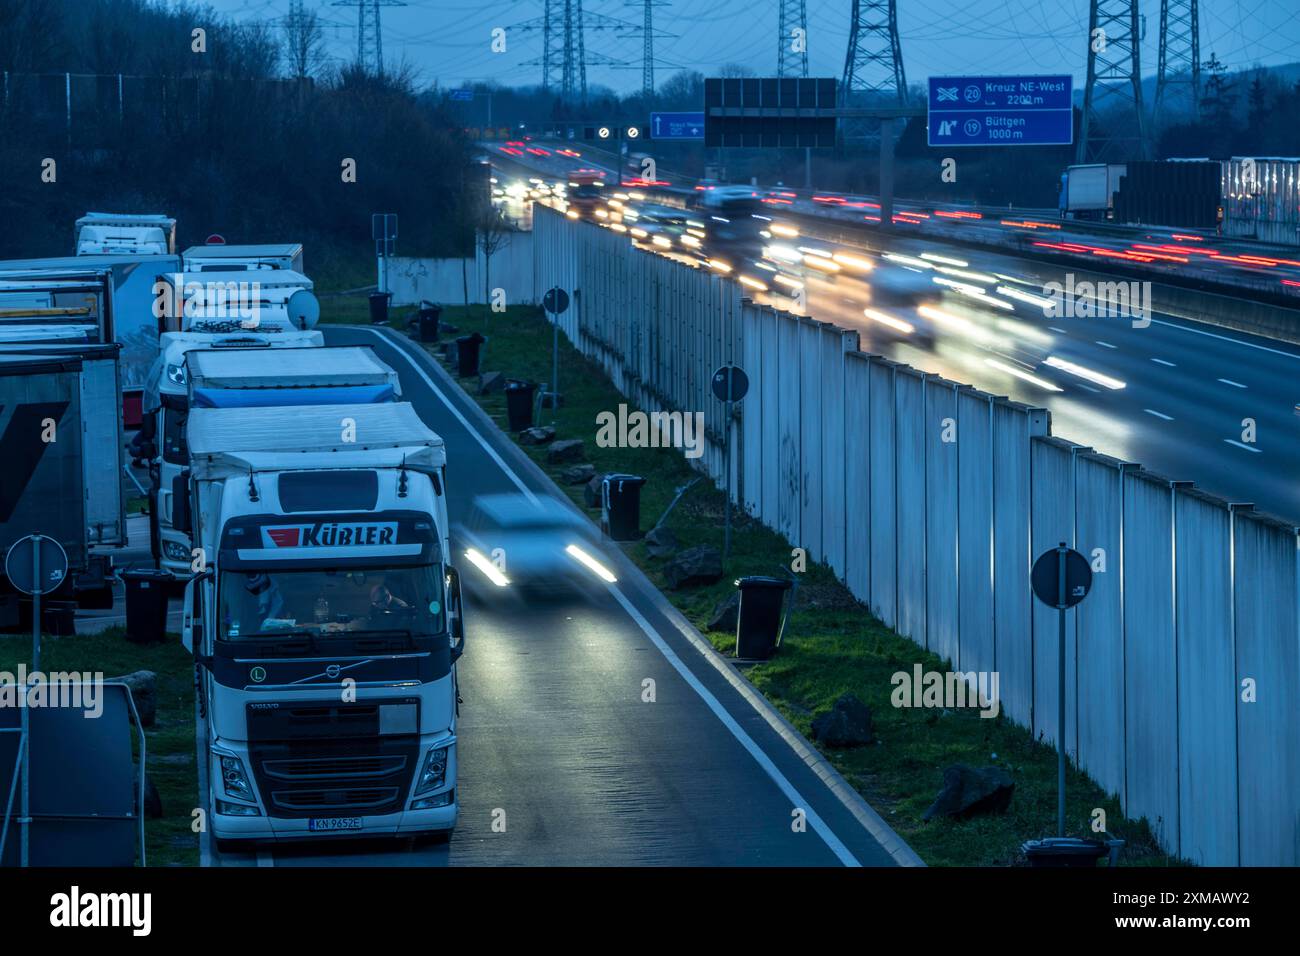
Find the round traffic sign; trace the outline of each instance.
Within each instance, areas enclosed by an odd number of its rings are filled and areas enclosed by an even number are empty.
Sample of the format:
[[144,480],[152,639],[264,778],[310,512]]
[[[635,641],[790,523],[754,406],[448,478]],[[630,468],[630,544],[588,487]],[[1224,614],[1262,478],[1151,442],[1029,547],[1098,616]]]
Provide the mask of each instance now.
[[746,395],[749,389],[749,378],[740,366],[729,365],[720,367],[714,374],[711,381],[711,388],[716,398],[721,401],[741,401]]
[[626,135],[630,139],[635,139],[639,137],[640,133],[640,127],[632,126],[627,129]]
[[597,134],[599,138],[604,139],[608,139],[611,134],[610,128],[603,126],[598,129]]
[[67,555],[62,546],[54,539],[43,535],[32,535],[17,539],[6,553],[5,570],[14,587],[26,594],[47,594],[58,588],[66,578],[68,567]]
[[545,310],[550,313],[558,315],[564,313],[567,309],[569,305],[569,297],[566,291],[559,287],[554,287],[545,293],[543,303]]
[[[1086,597],[1090,590],[1092,581],[1092,570],[1086,558],[1079,552],[1069,548],[1062,543],[1059,547],[1046,551],[1035,561],[1031,573],[1031,584],[1036,597],[1045,604],[1056,609],[1065,609],[1075,606]],[[1064,562],[1064,577],[1062,578],[1062,562]]]

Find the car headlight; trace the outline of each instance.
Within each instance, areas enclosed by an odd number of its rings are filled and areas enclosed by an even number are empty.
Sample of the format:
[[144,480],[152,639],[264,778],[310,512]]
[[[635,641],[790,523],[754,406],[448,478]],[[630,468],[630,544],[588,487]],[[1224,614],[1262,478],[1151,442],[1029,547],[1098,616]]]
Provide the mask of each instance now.
[[417,796],[438,788],[444,785],[446,778],[449,748],[441,747],[430,750],[425,760],[415,792]]
[[185,385],[187,380],[186,373],[186,369],[184,365],[168,364],[166,370],[167,377],[170,382],[177,385]]
[[229,796],[250,801],[254,800],[253,793],[241,761],[237,756],[220,756],[224,792]]

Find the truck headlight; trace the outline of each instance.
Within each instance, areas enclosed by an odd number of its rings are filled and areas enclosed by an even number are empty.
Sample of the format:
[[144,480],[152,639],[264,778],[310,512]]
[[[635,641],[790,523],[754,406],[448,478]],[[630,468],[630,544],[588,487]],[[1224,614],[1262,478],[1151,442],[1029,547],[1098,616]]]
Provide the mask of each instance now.
[[224,815],[254,817],[261,815],[260,808],[253,806],[249,806],[231,803],[219,799],[215,801],[216,812]]
[[250,801],[254,801],[253,793],[241,761],[237,756],[220,756],[224,792],[229,796]]
[[449,748],[441,747],[429,751],[420,774],[415,793],[417,796],[438,788],[444,785],[446,778]]
[[163,541],[164,556],[171,560],[187,562],[191,556],[189,548],[183,542]]
[[186,384],[186,369],[184,365],[167,364],[166,373],[167,378],[171,383],[182,386]]

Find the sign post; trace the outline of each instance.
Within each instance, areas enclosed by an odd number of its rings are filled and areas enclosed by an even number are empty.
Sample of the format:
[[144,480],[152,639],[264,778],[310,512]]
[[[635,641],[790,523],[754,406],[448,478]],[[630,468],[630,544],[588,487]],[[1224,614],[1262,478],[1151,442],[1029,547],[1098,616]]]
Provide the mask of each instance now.
[[559,335],[558,316],[566,311],[569,305],[569,297],[566,291],[560,287],[553,287],[544,295],[543,304],[545,311],[550,314],[553,330],[553,374],[550,388],[551,406],[554,414],[558,407],[559,398],[558,377],[558,341]]
[[377,282],[379,292],[387,292],[387,258],[395,254],[395,244],[398,234],[398,216],[394,214],[377,214],[372,214],[372,237],[375,242],[378,269]]
[[1058,644],[1058,836],[1065,837],[1066,715],[1066,611],[1084,599],[1090,590],[1092,579],[1091,567],[1084,556],[1061,542],[1057,548],[1044,552],[1034,563],[1031,573],[1031,584],[1036,597],[1045,604],[1059,611]]
[[749,379],[741,367],[733,365],[726,365],[719,368],[712,377],[711,388],[716,398],[724,402],[724,467],[725,473],[724,540],[723,563],[728,559],[731,533],[731,505],[732,475],[730,450],[731,444],[732,416],[732,403],[742,401],[749,389]]
[[1065,74],[1022,76],[930,76],[927,121],[929,146],[1071,145],[1073,140],[1072,75]]
[[[32,672],[22,688],[23,699],[20,706],[19,744],[21,787],[19,822],[20,832],[20,866],[29,867],[30,825],[30,744],[28,699],[30,678],[40,672],[41,596],[54,590],[64,581],[68,568],[66,552],[55,539],[43,535],[35,534],[16,540],[6,555],[5,564],[6,573],[16,589],[32,596]],[[7,832],[8,812],[7,806],[4,825]]]

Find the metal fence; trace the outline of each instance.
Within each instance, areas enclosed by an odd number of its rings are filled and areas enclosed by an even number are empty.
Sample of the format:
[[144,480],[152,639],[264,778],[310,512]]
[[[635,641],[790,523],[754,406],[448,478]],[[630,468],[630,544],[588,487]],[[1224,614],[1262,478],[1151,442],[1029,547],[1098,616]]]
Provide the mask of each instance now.
[[1003,712],[1047,742],[1056,743],[1057,615],[1031,597],[1029,578],[1033,557],[1065,540],[1096,566],[1092,593],[1067,616],[1068,753],[1134,817],[1146,817],[1164,848],[1202,865],[1295,865],[1300,862],[1300,528],[1050,435],[1050,414],[858,350],[857,333],[743,301],[736,283],[630,247],[624,237],[539,208],[535,214],[536,283],[571,290],[577,305],[560,323],[580,351],[601,363],[621,392],[644,410],[705,411],[712,451],[702,461],[715,481],[722,478],[721,409],[708,390],[711,371],[729,359],[747,368],[753,384],[733,426],[738,500],[751,514],[830,566],[877,618],[963,671],[998,671]]

